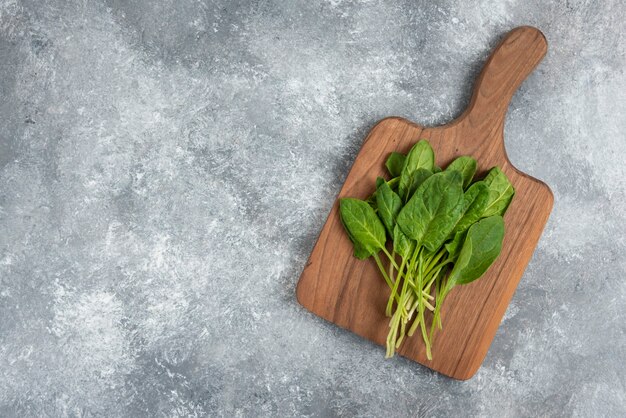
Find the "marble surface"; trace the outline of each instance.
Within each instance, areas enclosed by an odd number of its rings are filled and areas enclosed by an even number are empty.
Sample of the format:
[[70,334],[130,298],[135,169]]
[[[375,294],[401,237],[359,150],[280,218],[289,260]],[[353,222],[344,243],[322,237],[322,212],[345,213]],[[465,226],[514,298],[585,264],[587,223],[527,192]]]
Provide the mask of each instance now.
[[[0,417],[59,416],[495,416],[626,416],[626,137],[626,6],[619,0],[433,2],[343,1],[68,1],[0,0]],[[548,183],[556,194],[553,214],[480,371],[468,382],[453,381],[405,359],[383,360],[384,350],[315,317],[296,304],[295,285],[322,224],[368,130],[381,118],[396,114],[426,125],[446,123],[466,107],[472,83],[490,49],[506,31],[523,23],[540,27],[549,41],[549,54],[512,99],[505,130],[507,151],[515,166]]]

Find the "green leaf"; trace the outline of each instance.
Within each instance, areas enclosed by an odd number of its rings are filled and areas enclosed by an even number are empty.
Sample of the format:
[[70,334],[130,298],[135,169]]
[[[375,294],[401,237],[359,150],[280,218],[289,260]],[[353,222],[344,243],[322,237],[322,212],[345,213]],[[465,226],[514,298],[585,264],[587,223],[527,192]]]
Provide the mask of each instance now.
[[420,168],[429,169],[432,173],[434,166],[434,152],[431,146],[427,140],[420,140],[413,146],[407,155],[402,170],[407,170],[411,172],[415,171]]
[[362,200],[351,198],[344,198],[340,200],[340,214],[341,220],[351,240],[355,245],[355,257],[362,259],[376,253],[384,246],[386,241],[385,228],[371,206],[366,202]]
[[[434,166],[434,153],[428,141],[424,140],[420,140],[412,147],[407,156],[400,175],[400,181],[398,189],[398,193],[404,202],[408,201],[412,194],[419,184],[425,180],[427,172],[431,174]],[[427,170],[425,171],[420,171],[420,174],[413,174],[420,170]]]
[[454,238],[446,243],[445,247],[449,254],[448,257],[453,260],[456,260],[461,249],[464,241],[468,231],[461,231],[454,234]]
[[417,170],[411,173],[403,172],[403,174],[400,178],[398,189],[399,194],[403,202],[407,202],[420,185],[428,178],[432,175],[432,172],[426,169],[422,168],[418,168]]
[[392,177],[396,177],[400,176],[403,167],[406,159],[406,155],[396,152],[392,152],[389,156],[385,164],[388,171]]
[[416,242],[413,241],[404,234],[397,224],[395,225],[393,232],[393,237],[394,251],[402,257],[406,259],[409,258],[413,251]]
[[396,221],[397,216],[402,206],[402,202],[400,198],[384,180],[377,189],[376,198],[378,211],[378,215],[382,221],[390,236],[393,236],[393,231]]
[[460,172],[463,178],[463,189],[467,188],[471,182],[473,177],[476,172],[477,167],[477,163],[475,159],[469,156],[462,156],[457,158],[449,164],[446,170],[456,170]]
[[487,217],[495,215],[504,215],[515,193],[515,191],[507,176],[497,167],[493,167],[489,172],[483,181],[489,187],[489,200],[483,213],[483,217]]
[[442,168],[437,165],[434,165],[433,169],[433,173],[437,173],[443,171]]
[[359,259],[361,260],[366,259],[372,255],[368,250],[359,243],[358,242],[354,242],[351,237],[350,234],[348,234],[354,246],[354,256]]
[[393,190],[397,192],[400,179],[400,177],[395,177],[387,182],[391,188]]
[[481,220],[472,226],[468,231],[457,260],[450,274],[448,288],[458,285],[469,283],[481,277],[496,259],[500,253],[505,230],[502,216],[496,215]]
[[457,171],[445,171],[433,175],[424,181],[405,206],[401,210],[397,218],[397,223],[405,234],[419,244],[425,246],[429,251],[434,251],[441,247],[460,218],[462,207],[461,200],[463,195],[461,174]]
[[385,183],[385,179],[381,177],[377,177],[376,181],[375,182],[376,189],[378,190],[379,187],[384,183]]
[[376,196],[376,191],[366,199],[365,202],[376,211],[379,209],[377,209]]
[[482,218],[490,196],[488,187],[482,180],[471,185],[464,194],[463,197],[462,210],[463,214],[453,229],[452,234],[455,234],[466,230],[473,224]]

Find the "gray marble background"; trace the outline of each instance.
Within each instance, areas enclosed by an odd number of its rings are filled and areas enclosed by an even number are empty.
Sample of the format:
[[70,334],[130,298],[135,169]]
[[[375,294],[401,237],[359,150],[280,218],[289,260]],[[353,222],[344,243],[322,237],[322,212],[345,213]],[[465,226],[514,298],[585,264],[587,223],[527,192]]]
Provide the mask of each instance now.
[[[0,1],[0,416],[436,416],[626,416],[626,135],[626,7],[622,1],[500,1],[496,2],[284,1]],[[490,50],[505,31],[522,24],[536,25],[547,35],[549,55],[515,95],[506,121],[506,146],[514,165],[551,185],[556,199],[553,213],[481,370],[468,382],[453,381],[405,359],[383,360],[385,351],[302,310],[295,300],[295,284],[333,201],[368,130],[382,117],[396,114],[430,126],[452,120],[467,104],[473,80]]]

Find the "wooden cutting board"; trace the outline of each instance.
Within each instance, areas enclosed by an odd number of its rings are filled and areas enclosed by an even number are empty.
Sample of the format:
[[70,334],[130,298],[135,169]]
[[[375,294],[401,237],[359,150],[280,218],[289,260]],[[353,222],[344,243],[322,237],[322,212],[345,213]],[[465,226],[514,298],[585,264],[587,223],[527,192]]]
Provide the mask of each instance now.
[[[516,169],[507,158],[503,140],[504,120],[509,103],[515,91],[547,53],[547,41],[540,31],[531,27],[519,27],[508,33],[490,56],[477,80],[471,101],[466,111],[457,119],[445,126],[426,128],[401,118],[388,118],[379,122],[369,133],[337,198],[355,197],[364,199],[374,191],[376,176],[388,177],[384,167],[385,160],[392,151],[406,153],[415,142],[423,138],[428,139],[435,150],[437,164],[444,167],[457,156],[470,155],[478,160],[478,177],[492,166],[500,166],[516,188],[516,194],[505,216],[506,231],[501,255],[482,278],[468,285],[455,287],[446,300],[442,310],[443,329],[436,332],[432,347],[433,359],[427,361],[424,345],[418,333],[405,340],[398,353],[455,379],[468,379],[478,370],[487,352],[512,296],[536,246],[553,206],[553,194],[546,184]],[[352,245],[342,227],[336,200],[297,285],[297,299],[305,307],[319,316],[380,345],[385,345],[389,319],[384,314],[389,291],[373,260],[360,261],[352,256]],[[381,362],[385,353],[381,350]]]

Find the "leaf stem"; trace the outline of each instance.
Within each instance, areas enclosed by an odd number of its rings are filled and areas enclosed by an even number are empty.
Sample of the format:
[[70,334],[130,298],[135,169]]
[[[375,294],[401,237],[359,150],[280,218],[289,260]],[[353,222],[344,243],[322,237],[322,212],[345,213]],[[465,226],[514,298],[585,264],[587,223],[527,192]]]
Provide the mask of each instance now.
[[[386,272],[384,267],[380,259],[377,254],[373,254],[373,256],[375,260],[378,267],[382,274],[390,289],[393,289],[394,286]],[[398,304],[399,303],[401,301],[397,300]]]
[[401,265],[392,288],[390,297],[389,298],[386,309],[386,316],[391,316],[391,312],[393,307],[393,302],[396,298],[397,292],[398,287],[402,277],[403,272],[406,262],[406,261],[403,257]]
[[[428,360],[432,360],[432,356],[430,348],[430,343],[427,331],[426,330],[424,312],[424,301],[422,297],[418,297],[419,302],[418,307],[418,315],[422,332],[423,339],[426,347],[426,352]],[[423,259],[420,254],[420,259],[418,267],[419,272],[418,275],[418,285],[421,291],[423,288],[423,268],[424,266]]]
[[382,250],[388,258],[390,262],[396,270],[399,270],[399,268],[395,261],[393,256],[389,253],[387,249],[384,246],[380,248],[382,249]]
[[434,333],[435,327],[437,324],[441,327],[440,317],[441,307],[448,293],[451,289],[450,290],[446,285],[443,289],[441,294],[437,294],[437,300],[436,307],[434,313],[430,331],[430,339],[432,340]]

